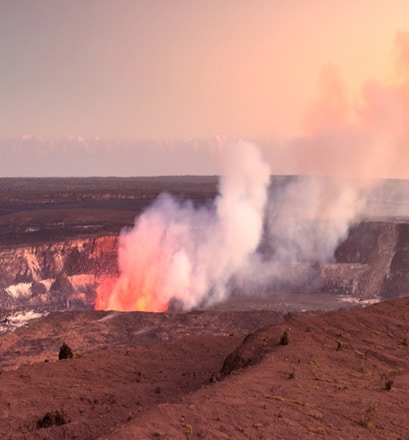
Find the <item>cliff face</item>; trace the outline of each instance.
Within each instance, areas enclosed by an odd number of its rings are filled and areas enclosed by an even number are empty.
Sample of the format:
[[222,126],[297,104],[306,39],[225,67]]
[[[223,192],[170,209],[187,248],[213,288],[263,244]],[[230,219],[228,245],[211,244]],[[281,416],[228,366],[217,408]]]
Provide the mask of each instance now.
[[53,243],[29,246],[5,247],[0,248],[0,307],[4,308],[27,307],[41,306],[46,308],[89,307],[93,305],[95,297],[95,290],[99,282],[103,277],[115,275],[117,270],[117,236],[105,236],[103,237],[62,241]]
[[390,263],[389,270],[386,275],[384,282],[382,286],[381,294],[386,297],[402,296],[409,293],[409,223],[403,223],[403,222],[396,225],[396,234],[397,238],[393,254]]
[[324,289],[334,287],[338,292],[352,295],[362,299],[394,297],[409,293],[409,278],[408,274],[409,264],[409,223],[400,221],[367,221],[359,224],[351,229],[346,240],[339,245],[335,253],[336,262],[331,271],[324,272]]
[[[28,246],[0,246],[0,308],[38,308],[53,309],[94,307],[96,289],[105,277],[117,276],[117,250],[118,238],[114,236],[104,236],[96,238],[75,239]],[[353,227],[345,241],[340,244],[335,253],[335,263],[328,264],[304,263],[295,264],[290,268],[282,268],[290,274],[286,284],[280,286],[280,291],[324,292],[353,296],[360,299],[385,298],[406,295],[409,291],[409,221],[366,221]],[[265,291],[275,291],[274,285]]]

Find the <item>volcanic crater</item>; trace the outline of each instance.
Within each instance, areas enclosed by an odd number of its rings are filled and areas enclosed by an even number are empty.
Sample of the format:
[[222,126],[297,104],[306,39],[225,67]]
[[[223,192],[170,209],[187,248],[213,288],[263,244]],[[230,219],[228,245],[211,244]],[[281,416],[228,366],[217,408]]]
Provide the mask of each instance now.
[[[291,277],[272,283],[266,291],[249,292],[247,286],[237,287],[227,302],[186,312],[171,310],[161,313],[94,310],[97,288],[105,279],[118,276],[117,249],[119,232],[126,225],[131,226],[135,218],[164,190],[180,200],[191,199],[195,206],[206,206],[216,197],[218,179],[214,177],[175,177],[171,178],[1,179],[0,227],[0,437],[10,439],[48,439],[67,438],[90,439],[156,439],[316,438],[321,435],[336,438],[409,438],[406,420],[409,385],[408,367],[409,303],[407,299],[409,248],[409,222],[404,218],[366,218],[352,225],[347,236],[336,248],[334,260],[330,262],[302,261],[286,264],[288,273],[297,274],[297,282],[291,282]],[[58,353],[64,341],[73,350],[74,359],[58,360]],[[288,178],[275,178],[271,185],[280,184]],[[288,335],[288,345],[281,344],[284,332]]]

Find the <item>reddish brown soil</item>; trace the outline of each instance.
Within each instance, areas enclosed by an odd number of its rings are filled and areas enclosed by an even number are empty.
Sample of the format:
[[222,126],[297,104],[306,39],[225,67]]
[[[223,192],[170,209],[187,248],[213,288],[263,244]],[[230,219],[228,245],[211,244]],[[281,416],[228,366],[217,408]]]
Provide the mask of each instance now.
[[[409,439],[409,298],[401,298],[366,308],[321,314],[293,315],[288,321],[274,311],[220,311],[179,314],[130,314],[84,311],[53,313],[11,333],[0,333],[0,439],[183,439],[312,439],[324,437],[338,439]],[[157,178],[153,181],[134,179],[128,181],[76,179],[71,181],[1,179],[0,243],[4,245],[31,244],[87,234],[96,235],[115,234],[164,189],[181,197],[193,197],[197,203],[204,203],[216,193],[216,179],[186,183],[186,179]],[[57,412],[64,425],[45,428],[38,423],[48,414]],[[58,350],[64,341],[74,350],[74,359],[58,361]],[[279,344],[284,331],[289,331],[290,341],[288,345]]]
[[[16,358],[28,362],[30,349],[35,354],[33,365],[25,365],[13,370],[4,368],[0,377],[0,438],[11,439],[241,439],[318,438],[409,439],[407,417],[409,406],[409,298],[402,298],[378,304],[364,309],[344,310],[312,316],[295,315],[286,320],[264,327],[245,339],[237,333],[230,335],[221,330],[221,324],[210,326],[209,331],[194,331],[194,320],[186,315],[184,326],[179,320],[179,336],[172,330],[172,318],[167,327],[172,340],[165,342],[163,337],[152,345],[138,346],[135,337],[128,346],[122,337],[108,349],[102,349],[99,338],[94,349],[81,352],[81,343],[89,341],[97,332],[95,322],[109,323],[110,319],[99,320],[110,315],[90,315],[88,329],[84,314],[72,313],[71,320],[60,319],[60,327],[56,314],[32,323],[26,328],[1,336],[2,349],[7,346],[10,350],[33,331],[37,340],[41,332],[53,342],[54,352],[47,352],[48,363],[40,360],[37,347],[22,344],[27,353],[16,353]],[[58,361],[57,340],[65,330],[67,344],[71,341],[77,357],[71,360]],[[106,324],[105,331],[124,335],[124,328],[137,333],[139,327],[126,313],[110,320],[123,318],[124,326]],[[67,424],[46,428],[38,428],[37,423],[46,413],[57,411],[63,414]],[[280,345],[280,339],[286,329],[290,337],[289,345]],[[202,314],[202,324],[215,322],[213,315]],[[240,316],[244,326],[254,312]],[[219,374],[224,365],[225,378]]]

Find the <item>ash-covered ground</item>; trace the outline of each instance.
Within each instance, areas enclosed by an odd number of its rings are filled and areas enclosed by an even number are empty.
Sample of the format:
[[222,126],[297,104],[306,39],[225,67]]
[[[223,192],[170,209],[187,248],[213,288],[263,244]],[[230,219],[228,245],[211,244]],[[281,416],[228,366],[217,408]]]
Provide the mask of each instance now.
[[[407,219],[409,200],[409,184],[405,181],[382,181],[371,185],[369,190],[360,183],[344,185],[332,180],[282,176],[271,178],[263,232],[256,254],[257,258],[246,274],[231,277],[228,294],[210,307],[234,309],[276,309],[281,311],[321,309],[326,310],[356,302],[369,302],[384,298],[399,296],[406,294],[409,229]],[[9,310],[33,310],[94,309],[97,288],[107,279],[118,277],[118,236],[125,226],[131,228],[135,220],[163,193],[171,194],[180,205],[190,199],[193,207],[210,209],[218,193],[218,177],[159,177],[145,178],[0,179],[0,307]],[[195,308],[203,308],[204,302],[196,304]],[[324,216],[332,214],[331,220]]]
[[[407,373],[408,309],[407,298],[391,299],[408,295],[409,223],[406,219],[407,182],[386,181],[367,194],[364,208],[350,216],[330,258],[317,257],[313,247],[327,240],[330,222],[315,223],[287,210],[288,204],[276,205],[280,198],[298,192],[301,184],[296,176],[271,178],[269,214],[277,221],[266,225],[258,251],[274,277],[259,276],[232,279],[228,299],[205,307],[199,305],[187,313],[176,306],[163,313],[95,311],[96,290],[106,277],[118,276],[117,238],[123,226],[132,226],[136,218],[165,190],[181,201],[191,199],[195,207],[210,207],[218,193],[216,177],[177,177],[171,178],[93,179],[0,179],[1,192],[0,221],[0,372],[0,436],[7,439],[110,438],[172,439],[255,438],[310,438],[326,435],[336,438],[405,438],[409,435],[406,424],[408,383]],[[290,259],[287,254],[272,260],[276,249],[285,250],[283,244],[290,234],[267,240],[268,228],[275,224],[281,228],[299,223],[303,246],[299,250],[294,239],[286,244],[298,258]],[[75,358],[59,361],[58,354],[63,341],[71,347]],[[279,343],[285,331],[290,337],[288,347]],[[308,236],[314,245],[307,250]]]

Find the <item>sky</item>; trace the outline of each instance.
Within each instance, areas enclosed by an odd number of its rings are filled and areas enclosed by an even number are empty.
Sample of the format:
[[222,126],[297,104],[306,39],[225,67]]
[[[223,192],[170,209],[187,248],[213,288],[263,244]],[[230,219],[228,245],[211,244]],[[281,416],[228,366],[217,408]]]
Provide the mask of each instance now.
[[358,0],[351,2],[336,0],[194,0],[0,0],[0,176],[210,174],[218,173],[214,151],[231,139],[249,139],[259,144],[274,173],[358,174],[394,177],[409,177],[408,134],[405,127],[409,114],[409,23],[409,2],[405,0]]

